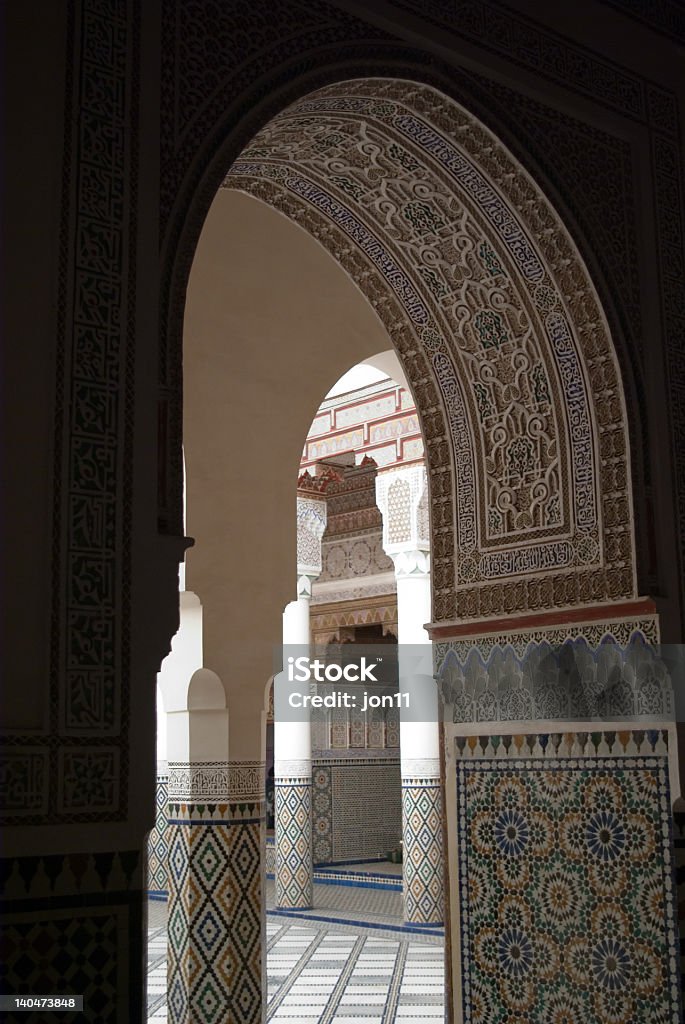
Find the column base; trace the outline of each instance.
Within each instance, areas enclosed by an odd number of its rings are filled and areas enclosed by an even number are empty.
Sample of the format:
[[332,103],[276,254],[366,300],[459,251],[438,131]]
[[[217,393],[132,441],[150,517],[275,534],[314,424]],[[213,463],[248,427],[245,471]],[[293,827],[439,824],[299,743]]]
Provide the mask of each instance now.
[[196,1024],[201,1021],[221,1020],[222,1024],[262,1024],[265,1005],[265,913],[262,854],[265,840],[262,804],[169,804],[169,851],[168,984],[168,1024]]

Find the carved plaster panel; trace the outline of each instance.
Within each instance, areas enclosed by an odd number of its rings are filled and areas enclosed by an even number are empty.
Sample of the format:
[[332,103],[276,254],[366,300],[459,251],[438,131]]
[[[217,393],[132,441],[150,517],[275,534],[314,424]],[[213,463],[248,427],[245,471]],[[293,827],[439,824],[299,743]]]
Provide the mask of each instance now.
[[504,594],[513,576],[526,581],[517,599],[519,609],[537,606],[526,582],[532,576],[551,575],[553,606],[634,595],[635,589],[627,431],[615,353],[591,283],[570,237],[536,186],[499,142],[463,109],[426,86],[377,80],[350,82],[318,91],[287,109],[260,132],[231,171],[225,185],[256,194],[311,230],[359,282],[390,330],[417,399],[427,449],[434,531],[434,602],[437,619],[484,616],[502,611]]

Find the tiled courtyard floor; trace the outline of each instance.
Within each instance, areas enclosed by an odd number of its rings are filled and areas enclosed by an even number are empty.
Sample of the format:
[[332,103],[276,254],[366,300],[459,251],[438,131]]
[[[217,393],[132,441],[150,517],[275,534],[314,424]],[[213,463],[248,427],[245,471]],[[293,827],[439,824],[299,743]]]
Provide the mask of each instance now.
[[[401,929],[401,894],[384,890],[357,889],[342,886],[316,885],[314,910],[298,917],[267,912],[267,933],[268,1021],[286,1024],[418,1024],[443,1021],[444,1011],[443,935],[406,932]],[[166,904],[152,901],[149,906],[148,990],[148,1022],[166,1022]],[[270,886],[267,891],[267,907],[272,906]]]

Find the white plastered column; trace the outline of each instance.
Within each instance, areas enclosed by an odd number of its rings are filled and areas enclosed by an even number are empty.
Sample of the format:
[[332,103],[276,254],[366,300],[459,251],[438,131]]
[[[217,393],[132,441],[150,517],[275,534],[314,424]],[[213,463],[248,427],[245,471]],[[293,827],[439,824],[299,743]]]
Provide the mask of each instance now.
[[[400,710],[404,916],[408,923],[431,925],[442,923],[444,916],[442,874],[442,800],[440,770],[438,691],[431,677],[426,672],[416,675],[417,648],[431,644],[425,625],[431,617],[430,546],[426,466],[412,465],[379,473],[376,483],[376,500],[383,517],[383,548],[394,563],[397,591],[400,691],[407,694],[414,714],[411,718],[403,705]],[[433,665],[430,653],[426,662]]]
[[[311,727],[309,711],[304,709],[297,712],[297,720],[287,721],[279,720],[278,713],[279,698],[275,690],[274,753],[275,820],[275,874],[276,906],[286,909],[307,909],[312,907],[313,879],[311,788],[312,784]],[[310,605],[313,582],[321,572],[321,543],[326,524],[326,503],[321,493],[297,492],[297,598],[286,607],[283,616],[283,641],[286,659],[291,651],[298,655],[308,654],[310,641]],[[277,676],[274,683],[275,688],[285,685],[284,676]]]

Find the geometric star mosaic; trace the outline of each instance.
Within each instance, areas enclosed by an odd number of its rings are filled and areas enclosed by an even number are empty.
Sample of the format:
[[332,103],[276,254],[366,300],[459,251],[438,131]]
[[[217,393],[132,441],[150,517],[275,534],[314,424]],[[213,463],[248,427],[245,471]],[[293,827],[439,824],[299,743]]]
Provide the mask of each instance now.
[[457,806],[464,1017],[475,1024],[503,1024],[514,1021],[535,1024],[587,1024],[600,1021],[609,1024],[676,1024],[681,1021],[667,756],[634,757],[508,758],[457,758]]

